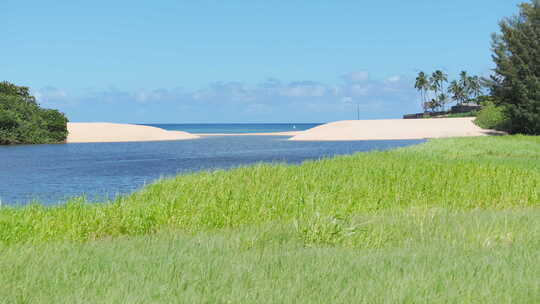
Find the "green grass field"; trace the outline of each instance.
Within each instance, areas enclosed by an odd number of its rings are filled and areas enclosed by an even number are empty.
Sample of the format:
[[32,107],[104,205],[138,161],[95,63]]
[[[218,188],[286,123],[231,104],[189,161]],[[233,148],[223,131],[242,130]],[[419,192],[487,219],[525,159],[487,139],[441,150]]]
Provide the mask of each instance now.
[[540,297],[540,137],[505,136],[433,140],[417,146],[382,152],[363,153],[306,163],[299,166],[261,165],[227,171],[206,172],[158,181],[133,194],[100,204],[87,204],[80,198],[58,207],[48,208],[35,205],[19,208],[1,207],[0,217],[0,302],[11,303],[254,303],[497,303],[501,302],[538,303]]

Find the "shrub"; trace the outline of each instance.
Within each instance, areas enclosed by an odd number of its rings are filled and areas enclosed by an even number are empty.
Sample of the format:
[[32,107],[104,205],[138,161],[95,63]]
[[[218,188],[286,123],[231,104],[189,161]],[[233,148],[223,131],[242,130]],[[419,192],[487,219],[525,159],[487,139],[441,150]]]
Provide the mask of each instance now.
[[483,103],[483,108],[478,112],[477,117],[474,122],[482,128],[506,131],[508,127],[508,119],[502,106],[496,106],[492,101],[487,101]]

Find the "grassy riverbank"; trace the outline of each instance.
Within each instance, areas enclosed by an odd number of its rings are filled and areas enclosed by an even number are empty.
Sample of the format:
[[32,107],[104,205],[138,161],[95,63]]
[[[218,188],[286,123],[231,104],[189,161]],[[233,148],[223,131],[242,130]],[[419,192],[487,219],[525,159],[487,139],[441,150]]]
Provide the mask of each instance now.
[[136,193],[107,204],[88,205],[76,200],[64,206],[52,208],[34,206],[0,209],[0,269],[9,269],[0,275],[0,297],[10,302],[213,302],[307,302],[423,302],[536,302],[540,297],[540,286],[536,284],[540,269],[540,148],[538,137],[506,136],[433,140],[418,146],[383,152],[364,153],[293,166],[261,165],[233,170],[182,176],[157,182]]

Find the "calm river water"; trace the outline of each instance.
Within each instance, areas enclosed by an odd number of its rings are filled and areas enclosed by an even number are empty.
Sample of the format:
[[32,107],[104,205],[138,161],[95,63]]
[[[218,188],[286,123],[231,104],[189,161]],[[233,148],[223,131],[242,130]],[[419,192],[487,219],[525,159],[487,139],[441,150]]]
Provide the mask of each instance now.
[[183,173],[221,168],[229,168],[261,162],[283,162],[294,164],[307,160],[363,151],[388,149],[420,143],[423,140],[383,141],[319,142],[291,142],[280,136],[231,136],[227,137],[208,137],[195,140],[179,141],[119,143],[101,143],[7,146],[0,147],[0,199],[3,204],[25,204],[32,200],[45,204],[54,204],[59,203],[70,197],[84,195],[91,200],[100,200],[113,197],[118,194],[129,193],[158,178]]

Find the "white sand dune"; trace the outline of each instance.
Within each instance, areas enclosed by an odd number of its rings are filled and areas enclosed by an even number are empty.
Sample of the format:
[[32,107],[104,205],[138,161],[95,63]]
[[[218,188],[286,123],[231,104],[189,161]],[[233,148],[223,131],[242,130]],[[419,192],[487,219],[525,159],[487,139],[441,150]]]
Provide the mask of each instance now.
[[466,118],[445,118],[423,119],[401,119],[379,120],[367,120],[339,121],[326,124],[304,131],[300,134],[288,139],[295,141],[335,141],[358,140],[384,140],[415,139],[455,137],[480,136],[502,134],[501,132],[483,129],[473,123],[474,118],[468,117]]
[[105,123],[67,123],[68,132],[67,143],[109,142],[121,142],[144,141],[167,141],[174,140],[197,139],[199,136],[180,131],[169,131],[155,127],[129,124]]
[[68,143],[103,142],[165,141],[176,140],[196,139],[202,136],[228,136],[251,135],[284,135],[293,136],[288,140],[299,141],[336,141],[359,140],[389,140],[476,136],[504,134],[498,131],[482,129],[473,123],[474,118],[438,118],[434,119],[404,119],[339,121],[326,124],[304,131],[265,133],[229,134],[200,134],[196,135],[181,131],[169,131],[154,127],[129,124],[105,123],[68,123]]

